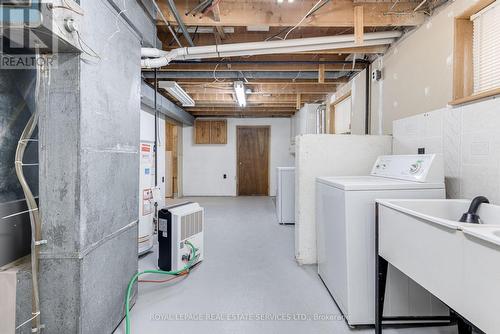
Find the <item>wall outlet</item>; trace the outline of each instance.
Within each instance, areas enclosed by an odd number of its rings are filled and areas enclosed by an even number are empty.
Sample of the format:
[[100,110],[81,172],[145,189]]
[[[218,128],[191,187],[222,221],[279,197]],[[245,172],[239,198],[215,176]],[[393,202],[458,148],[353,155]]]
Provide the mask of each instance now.
[[423,146],[422,148],[418,148],[418,154],[425,154],[425,149]]
[[372,73],[372,81],[380,81],[382,78],[382,74],[381,70],[373,70]]

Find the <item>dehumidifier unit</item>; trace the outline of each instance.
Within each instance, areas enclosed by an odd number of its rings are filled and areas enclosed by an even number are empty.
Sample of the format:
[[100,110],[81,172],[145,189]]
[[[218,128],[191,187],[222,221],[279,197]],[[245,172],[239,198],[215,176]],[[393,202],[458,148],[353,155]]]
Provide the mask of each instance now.
[[197,259],[194,263],[197,263],[203,260],[203,239],[204,209],[197,203],[188,202],[161,209],[158,213],[158,233],[159,249],[158,266],[160,270],[167,271],[174,271],[181,270],[191,259],[191,248],[184,242],[188,241],[195,247]]

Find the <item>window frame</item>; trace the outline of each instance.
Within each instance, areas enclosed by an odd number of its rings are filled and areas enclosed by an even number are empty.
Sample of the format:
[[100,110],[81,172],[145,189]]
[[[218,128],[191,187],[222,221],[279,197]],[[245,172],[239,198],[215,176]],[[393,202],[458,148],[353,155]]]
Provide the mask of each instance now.
[[454,29],[453,68],[453,92],[452,101],[448,104],[454,106],[498,95],[500,95],[500,87],[476,93],[474,93],[473,80],[474,76],[473,67],[473,24],[471,17],[498,0],[480,0],[460,15],[454,18]]

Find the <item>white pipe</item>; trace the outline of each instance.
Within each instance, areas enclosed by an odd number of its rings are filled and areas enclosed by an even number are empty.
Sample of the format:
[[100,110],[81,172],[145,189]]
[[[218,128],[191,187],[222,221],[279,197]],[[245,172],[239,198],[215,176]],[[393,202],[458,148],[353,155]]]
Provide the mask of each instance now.
[[182,48],[178,48],[168,52],[160,50],[150,49],[144,49],[141,53],[142,57],[151,58],[157,59],[144,59],[140,62],[142,67],[151,68],[156,68],[168,65],[172,60],[179,59],[187,60],[192,59],[200,59],[239,56],[271,54],[310,51],[326,50],[352,47],[382,45],[389,44],[402,35],[400,31],[389,31],[364,34],[364,42],[361,44],[355,44],[355,39],[354,35],[344,35],[272,41],[228,44]]
[[169,52],[154,48],[141,48],[141,57],[144,58],[158,58],[166,55]]

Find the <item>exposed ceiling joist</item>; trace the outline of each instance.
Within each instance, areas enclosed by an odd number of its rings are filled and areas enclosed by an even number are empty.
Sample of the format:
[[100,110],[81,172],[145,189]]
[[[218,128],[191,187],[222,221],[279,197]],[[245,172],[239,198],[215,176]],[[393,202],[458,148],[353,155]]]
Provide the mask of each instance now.
[[[190,78],[191,79],[213,79],[214,81],[222,79],[241,80],[248,80],[248,81],[264,79],[281,79],[294,80],[301,79],[318,80],[318,72],[296,71],[244,71],[224,71],[218,72],[214,75],[213,71],[193,71],[164,71],[158,72],[158,79],[163,80],[171,79],[173,80]],[[339,72],[325,71],[325,82],[330,79],[333,80],[344,77],[349,76],[352,71]],[[144,72],[143,76],[150,79],[154,77],[154,72]]]
[[212,107],[202,108],[204,107],[194,108],[189,111],[193,116],[198,117],[209,117],[213,116],[224,117],[289,117],[293,115],[296,111],[294,108],[286,107],[275,108],[271,109],[267,107],[264,108],[260,107],[254,107],[248,106],[244,108],[232,107],[218,107],[216,108]]
[[[284,7],[275,1],[225,0],[220,6],[220,21],[215,21],[206,15],[202,17],[189,15],[183,18],[185,24],[192,26],[200,25],[207,26],[248,26],[257,25],[289,27],[295,26],[303,15],[309,11],[316,1],[312,0],[296,1]],[[424,22],[425,15],[414,11],[415,3],[403,2],[398,5],[397,12],[391,11],[391,3],[381,2],[371,2],[362,4],[365,8],[364,26],[372,27],[395,26],[416,26]],[[306,20],[303,24],[312,27],[354,27],[353,13],[354,7],[353,1],[341,0],[339,1],[331,1]],[[177,5],[179,12],[186,12],[198,4],[196,0],[178,1]],[[171,24],[176,24],[175,18],[171,14],[166,5],[162,3],[163,12]],[[162,21],[157,25],[165,25]]]
[[294,64],[281,63],[273,64],[233,64],[229,63],[227,64],[223,63],[217,64],[170,64],[161,71],[165,72],[194,71],[222,72],[241,71],[287,71],[285,72],[293,71],[314,72],[318,71],[318,64],[324,71],[333,72],[357,72],[364,69],[365,65],[358,63],[353,65],[351,62],[344,64],[330,64],[326,63]]
[[[279,84],[250,83],[246,86],[252,91],[252,94],[327,94],[336,90],[338,84],[329,84],[327,83],[322,85],[312,84],[300,85],[283,83]],[[193,85],[182,83],[183,88],[190,94],[199,93],[203,93],[214,94],[224,92],[231,92],[233,89],[233,82],[222,85],[205,86],[197,84]]]
[[[259,94],[247,94],[247,104],[264,104],[268,105],[281,104],[286,103],[295,104],[296,100],[296,94],[271,94],[267,95]],[[210,94],[208,93],[195,93],[191,94],[192,98],[197,101],[197,105],[205,103],[211,103],[218,104],[222,105],[228,103],[235,103],[231,92],[225,92],[223,93]],[[317,93],[313,94],[301,94],[302,101],[312,101],[317,100],[322,98],[327,94],[321,93]]]

